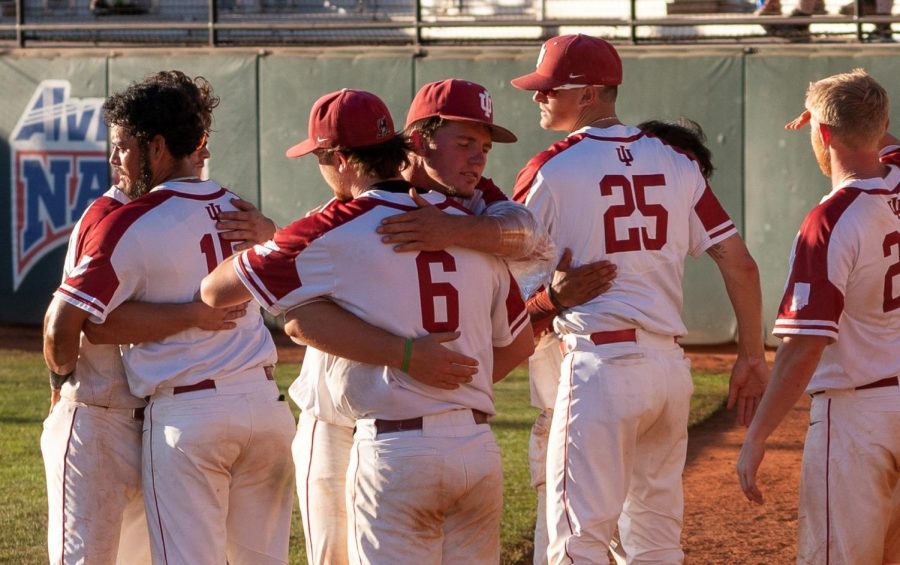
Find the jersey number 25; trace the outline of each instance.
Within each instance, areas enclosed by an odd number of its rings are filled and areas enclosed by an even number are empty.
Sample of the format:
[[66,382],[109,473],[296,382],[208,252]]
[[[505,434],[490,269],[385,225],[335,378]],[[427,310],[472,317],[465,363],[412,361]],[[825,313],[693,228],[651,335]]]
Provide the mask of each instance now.
[[[667,239],[668,211],[660,204],[647,204],[645,195],[646,189],[656,187],[666,187],[664,174],[635,175],[629,180],[628,176],[615,174],[604,176],[599,185],[602,196],[611,196],[616,192],[621,191],[623,203],[610,206],[603,215],[606,253],[614,253],[644,250],[656,251],[662,249]],[[655,223],[652,238],[647,227],[629,227],[622,238],[616,230],[616,218],[630,218],[636,210],[645,218],[652,219]]]

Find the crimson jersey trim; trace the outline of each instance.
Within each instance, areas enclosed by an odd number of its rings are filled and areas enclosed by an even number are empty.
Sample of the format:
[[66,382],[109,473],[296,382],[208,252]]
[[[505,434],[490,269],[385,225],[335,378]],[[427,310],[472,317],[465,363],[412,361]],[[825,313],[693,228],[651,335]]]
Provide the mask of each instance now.
[[[842,216],[864,191],[854,187],[845,187],[810,212],[801,226],[795,245],[795,254],[785,292],[781,302],[773,333],[777,335],[817,335],[838,339],[838,323],[844,307],[844,295],[828,278],[828,249],[834,229]],[[797,285],[807,285],[808,302],[793,311],[795,296],[802,294]],[[876,194],[889,191],[869,191]]]
[[[170,199],[181,194],[168,190],[155,191],[112,210],[106,217],[101,220],[85,239],[78,265],[73,272],[58,289],[57,294],[72,305],[79,308],[100,319],[104,319],[106,309],[119,284],[119,279],[111,263],[111,257],[116,247],[129,228],[143,216]],[[85,269],[81,269],[80,261],[86,257],[91,258]],[[86,272],[91,272],[92,276],[85,278]]]
[[580,142],[589,135],[585,133],[578,133],[580,134],[571,135],[560,141],[553,144],[547,149],[539,153],[532,158],[518,174],[514,185],[513,194],[513,200],[520,203],[524,204],[536,177],[541,168],[554,157],[560,154]]
[[[302,285],[295,263],[295,258],[320,237],[364,214],[378,206],[383,206],[403,211],[419,209],[416,205],[405,205],[383,200],[379,198],[363,196],[346,202],[334,200],[315,215],[305,217],[276,232],[274,239],[274,248],[266,247],[268,252],[263,255],[251,250],[243,253],[235,263],[236,272],[244,284],[269,307],[273,305],[285,296]],[[464,207],[448,199],[435,205],[439,210],[451,207],[465,211],[470,214]],[[258,271],[266,272],[264,277],[259,276]]]

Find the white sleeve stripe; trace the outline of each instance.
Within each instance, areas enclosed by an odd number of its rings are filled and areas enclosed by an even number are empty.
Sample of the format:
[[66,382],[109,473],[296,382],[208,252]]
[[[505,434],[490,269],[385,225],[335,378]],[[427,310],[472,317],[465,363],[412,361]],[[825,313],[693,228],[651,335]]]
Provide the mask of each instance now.
[[773,330],[773,334],[777,336],[802,335],[819,336],[827,337],[837,341],[839,334],[835,331],[830,331],[826,329],[791,328],[783,328],[776,325],[775,329]]
[[723,229],[734,227],[733,221],[729,220],[707,230],[707,233],[711,234]]
[[63,284],[59,288],[54,294],[68,303],[100,319],[105,319],[105,313],[106,305],[90,296],[84,294],[69,285]]
[[250,266],[246,251],[235,261],[234,270],[241,281],[259,303],[264,305],[268,310],[276,301],[274,296],[268,291],[255,274]]
[[529,318],[528,315],[527,310],[523,310],[523,311],[510,325],[510,333],[514,336],[518,333],[521,328]]
[[822,326],[830,328],[838,329],[838,323],[828,320],[811,320],[787,318],[778,318],[776,321],[776,326],[814,327],[818,326]]

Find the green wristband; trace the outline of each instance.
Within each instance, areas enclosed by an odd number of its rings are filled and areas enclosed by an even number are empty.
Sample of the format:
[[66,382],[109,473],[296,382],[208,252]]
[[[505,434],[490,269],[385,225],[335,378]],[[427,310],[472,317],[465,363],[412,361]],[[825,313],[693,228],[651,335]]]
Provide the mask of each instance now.
[[411,338],[406,338],[405,342],[403,360],[400,369],[405,372],[408,371],[411,359],[413,339]]

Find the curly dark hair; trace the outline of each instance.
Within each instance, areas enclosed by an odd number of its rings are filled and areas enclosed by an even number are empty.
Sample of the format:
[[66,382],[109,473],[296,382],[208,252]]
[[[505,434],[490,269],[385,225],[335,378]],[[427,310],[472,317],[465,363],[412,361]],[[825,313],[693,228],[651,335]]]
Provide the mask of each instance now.
[[338,152],[343,153],[347,158],[350,165],[355,168],[356,172],[362,176],[373,177],[379,179],[388,179],[398,176],[401,170],[409,165],[407,154],[410,146],[402,136],[398,135],[387,141],[371,146],[350,149],[338,148],[322,150],[322,154],[326,156]]
[[701,172],[706,179],[711,178],[715,168],[712,163],[712,153],[705,144],[706,137],[701,126],[693,120],[682,117],[676,122],[670,122],[651,120],[641,123],[637,127],[647,134],[658,138],[668,144],[689,154],[697,162]]
[[190,78],[179,70],[157,72],[138,83],[132,83],[124,91],[111,95],[103,104],[104,118],[108,126],[119,126],[145,146],[157,135],[162,136],[171,155],[177,159],[188,156],[196,150],[210,130],[212,123],[212,111],[219,105],[219,98],[213,95],[212,87],[204,77]]

